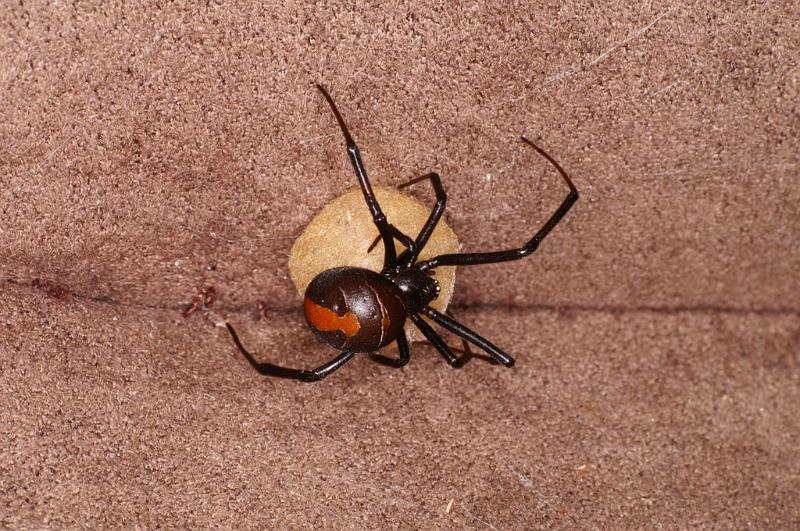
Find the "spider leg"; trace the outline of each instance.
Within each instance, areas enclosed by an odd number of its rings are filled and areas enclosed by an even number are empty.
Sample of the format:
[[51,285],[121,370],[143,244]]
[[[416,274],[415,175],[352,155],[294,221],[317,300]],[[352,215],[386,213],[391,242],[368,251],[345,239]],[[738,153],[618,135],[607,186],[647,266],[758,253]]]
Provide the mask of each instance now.
[[[498,364],[497,360],[489,356],[482,354],[477,354],[473,353],[470,347],[468,342],[462,337],[460,337],[462,344],[462,348],[461,352],[464,354],[468,354],[470,358],[475,357],[492,364]],[[454,314],[448,309],[444,312],[449,318],[455,319]],[[452,350],[456,351],[459,349],[454,349]]]
[[397,188],[401,189],[425,180],[429,180],[434,190],[436,198],[436,202],[428,218],[415,239],[415,250],[409,249],[400,255],[398,260],[401,265],[407,266],[415,262],[419,253],[423,250],[445,210],[447,195],[442,185],[440,176],[436,172],[431,172],[401,185]]
[[521,137],[523,141],[530,145],[541,155],[554,165],[568,185],[570,192],[558,209],[525,245],[519,248],[503,251],[489,252],[444,254],[425,261],[418,264],[419,269],[424,270],[446,265],[452,266],[485,264],[515,260],[528,256],[536,250],[541,242],[561,220],[566,214],[578,198],[578,192],[568,175],[558,163],[547,153],[525,137]]
[[234,329],[229,323],[225,322],[226,327],[238,349],[252,366],[257,371],[263,375],[298,380],[306,382],[311,382],[318,381],[326,377],[339,368],[355,356],[356,352],[346,351],[341,353],[334,359],[312,370],[305,370],[282,367],[274,364],[258,362],[244,347]]
[[514,366],[514,360],[511,356],[495,345],[467,327],[454,319],[428,306],[421,311],[439,325],[453,333],[472,343],[486,352],[496,361],[508,367]]
[[409,316],[413,322],[426,338],[440,353],[453,368],[462,368],[467,361],[471,358],[471,354],[465,354],[461,357],[457,357],[442,338],[438,335],[428,323],[417,314],[410,314]]
[[[439,176],[436,172],[432,172],[413,179],[398,186],[398,189],[402,189],[427,179],[430,181],[434,189],[436,197],[436,203],[428,218],[415,239],[415,249],[410,247],[399,256],[398,261],[401,267],[406,267],[414,262],[419,254],[425,246],[442,215],[444,211],[447,197]],[[375,247],[380,238],[379,235],[368,249],[368,253]]]
[[376,362],[388,366],[397,368],[402,367],[408,363],[410,359],[410,351],[405,332],[401,330],[400,334],[397,338],[397,345],[399,353],[399,358],[393,358],[379,354],[375,353],[369,353],[370,358]]
[[[392,233],[393,237],[397,239],[408,249],[414,248],[414,240],[398,229],[392,224],[390,224],[390,230]],[[367,250],[368,255],[377,245],[381,240],[381,235],[379,234],[373,241]]]
[[373,191],[361,158],[359,149],[352,137],[344,121],[333,100],[324,87],[320,84],[316,84],[328,103],[336,119],[345,138],[348,155],[374,222],[384,242],[384,268],[391,268],[397,266],[397,258],[395,249],[392,243],[392,233],[388,222]]
[[[388,224],[393,237],[394,238],[401,242],[401,244],[405,246],[407,251],[410,250],[415,250],[415,242],[407,235],[401,231],[395,226],[392,224]],[[372,244],[367,251],[368,254],[377,244],[381,240],[381,236],[379,234],[375,239]],[[388,267],[384,267],[383,272],[393,268]]]
[[[462,349],[450,347],[450,350],[455,353],[463,354],[466,361],[470,361],[473,358],[478,358],[488,363],[494,364],[498,364],[498,361],[487,355],[479,353],[474,353],[470,347],[468,342],[462,337],[460,337],[462,344]],[[444,313],[451,318],[455,320],[455,317],[449,309]],[[426,340],[424,342],[432,345],[433,344]]]
[[[416,243],[412,239],[397,228],[391,223],[389,227],[393,237],[400,241],[406,248],[406,252],[410,250],[414,252]],[[394,267],[389,266],[385,266],[382,271],[384,274],[388,271],[393,271],[397,272],[401,267],[398,262]],[[394,241],[392,239],[392,245],[394,245]],[[375,242],[379,241],[377,238]]]

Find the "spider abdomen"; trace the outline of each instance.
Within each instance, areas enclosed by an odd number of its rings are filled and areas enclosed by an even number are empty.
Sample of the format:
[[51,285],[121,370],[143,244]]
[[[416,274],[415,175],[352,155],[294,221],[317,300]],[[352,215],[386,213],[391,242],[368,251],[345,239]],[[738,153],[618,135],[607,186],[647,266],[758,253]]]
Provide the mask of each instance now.
[[406,315],[402,293],[392,281],[382,275],[366,269],[351,267],[339,267],[323,271],[310,282],[306,290],[304,300],[304,311],[307,322],[316,335],[337,349],[361,352],[372,352],[395,340],[403,327]]

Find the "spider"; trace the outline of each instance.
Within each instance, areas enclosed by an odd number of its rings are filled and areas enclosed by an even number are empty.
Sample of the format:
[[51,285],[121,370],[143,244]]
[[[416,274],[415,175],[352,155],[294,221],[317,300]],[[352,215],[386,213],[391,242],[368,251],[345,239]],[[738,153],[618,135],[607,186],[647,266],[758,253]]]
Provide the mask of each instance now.
[[[366,202],[384,245],[384,263],[380,273],[358,267],[337,267],[323,271],[310,282],[304,294],[304,312],[307,323],[315,334],[340,352],[336,357],[312,370],[296,369],[257,361],[244,347],[232,326],[226,322],[226,327],[239,351],[258,372],[264,375],[310,382],[321,380],[343,366],[359,353],[367,353],[376,362],[393,367],[403,367],[411,358],[404,327],[408,318],[453,368],[461,368],[470,356],[467,341],[487,352],[489,360],[509,368],[514,365],[514,359],[504,351],[452,317],[431,307],[430,303],[437,298],[440,288],[434,277],[437,266],[461,266],[496,263],[521,259],[533,253],[541,242],[562,219],[578,198],[578,192],[567,174],[551,156],[525,137],[520,138],[556,167],[571,191],[558,209],[523,247],[502,251],[444,254],[422,261],[417,260],[443,214],[447,197],[438,173],[428,173],[405,184],[429,181],[435,193],[436,202],[427,220],[415,238],[409,237],[388,221],[373,192],[357,146],[332,98],[322,85],[315,84],[327,101],[344,136],[347,152]],[[458,357],[422,315],[464,340],[465,355]],[[393,341],[397,342],[398,356],[393,358],[375,352]],[[398,256],[393,239],[397,240],[406,248]]]

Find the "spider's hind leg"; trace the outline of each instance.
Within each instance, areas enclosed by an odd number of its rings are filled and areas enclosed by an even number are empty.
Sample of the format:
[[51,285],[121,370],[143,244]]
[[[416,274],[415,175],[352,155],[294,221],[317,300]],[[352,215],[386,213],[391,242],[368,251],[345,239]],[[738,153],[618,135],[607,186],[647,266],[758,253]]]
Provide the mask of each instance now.
[[369,355],[371,359],[380,364],[396,368],[404,367],[410,361],[410,352],[408,342],[404,330],[401,331],[397,338],[397,346],[399,353],[399,358],[393,358],[376,353],[370,353]]
[[334,359],[312,370],[307,370],[288,368],[268,363],[260,363],[245,349],[233,327],[228,322],[224,322],[226,327],[238,349],[256,371],[264,375],[310,382],[318,381],[326,377],[352,359],[356,353],[351,351],[346,351],[341,353]]

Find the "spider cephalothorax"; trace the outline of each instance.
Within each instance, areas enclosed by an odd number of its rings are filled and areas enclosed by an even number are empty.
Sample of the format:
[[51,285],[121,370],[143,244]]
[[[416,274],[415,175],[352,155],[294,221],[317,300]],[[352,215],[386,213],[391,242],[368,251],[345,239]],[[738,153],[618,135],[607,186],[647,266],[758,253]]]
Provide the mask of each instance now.
[[[316,85],[330,106],[344,136],[348,153],[366,202],[384,245],[384,263],[381,273],[354,267],[336,267],[322,272],[309,283],[304,296],[304,310],[307,322],[316,335],[341,352],[337,357],[313,370],[294,369],[257,361],[242,345],[232,326],[225,323],[236,345],[249,362],[262,374],[306,381],[319,381],[343,365],[358,353],[368,353],[374,361],[399,368],[409,361],[410,353],[404,327],[408,318],[453,367],[461,367],[471,356],[468,348],[462,357],[457,357],[435,330],[421,316],[426,316],[435,323],[481,349],[494,361],[507,367],[514,366],[513,358],[492,343],[453,318],[434,309],[429,305],[439,295],[439,286],[433,275],[436,267],[495,263],[520,259],[534,252],[545,237],[564,216],[578,198],[577,190],[566,173],[554,159],[528,139],[523,140],[555,166],[571,190],[559,208],[524,246],[504,251],[444,254],[422,261],[416,261],[444,212],[447,197],[438,174],[431,173],[415,179],[411,183],[429,180],[436,194],[436,204],[416,238],[412,239],[390,223],[382,211],[369,182],[358,149],[333,100],[321,85]],[[374,352],[392,342],[397,341],[398,357],[394,358]],[[406,249],[398,257],[394,243],[396,238]]]

